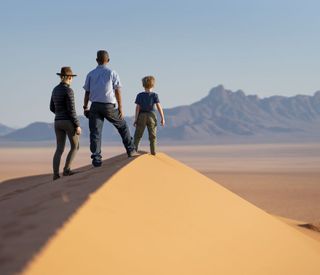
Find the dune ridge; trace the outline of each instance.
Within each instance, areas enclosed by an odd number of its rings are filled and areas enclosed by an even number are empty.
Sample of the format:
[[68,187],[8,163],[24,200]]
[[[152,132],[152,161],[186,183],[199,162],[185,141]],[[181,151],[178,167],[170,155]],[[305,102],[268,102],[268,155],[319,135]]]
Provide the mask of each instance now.
[[[318,242],[301,233],[251,204],[194,170],[163,154],[159,154],[155,157],[144,155],[131,162],[117,172],[89,198],[86,202],[48,243],[26,269],[23,274],[169,274],[320,274],[320,247]],[[95,180],[91,177],[88,182]]]

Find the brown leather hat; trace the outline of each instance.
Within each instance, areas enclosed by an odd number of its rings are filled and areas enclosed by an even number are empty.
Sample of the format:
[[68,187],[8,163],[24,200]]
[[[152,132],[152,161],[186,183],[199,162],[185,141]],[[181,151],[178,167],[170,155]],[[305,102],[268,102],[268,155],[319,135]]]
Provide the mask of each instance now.
[[57,75],[62,76],[70,76],[74,77],[78,75],[73,74],[71,67],[63,67],[62,66],[61,71],[60,73],[57,73]]

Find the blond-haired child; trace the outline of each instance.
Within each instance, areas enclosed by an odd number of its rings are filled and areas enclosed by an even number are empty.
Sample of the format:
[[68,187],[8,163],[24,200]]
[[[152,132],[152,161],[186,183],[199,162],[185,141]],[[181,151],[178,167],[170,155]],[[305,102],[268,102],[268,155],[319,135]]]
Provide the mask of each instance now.
[[150,146],[150,151],[152,155],[156,155],[156,138],[157,122],[157,118],[154,107],[155,105],[161,117],[161,125],[164,126],[165,122],[164,113],[159,100],[158,94],[153,92],[153,89],[155,85],[155,78],[152,76],[147,76],[142,79],[142,84],[145,90],[137,95],[135,102],[136,104],[135,118],[134,125],[136,128],[134,136],[134,143],[136,150],[137,150],[144,131],[147,126],[149,136]]

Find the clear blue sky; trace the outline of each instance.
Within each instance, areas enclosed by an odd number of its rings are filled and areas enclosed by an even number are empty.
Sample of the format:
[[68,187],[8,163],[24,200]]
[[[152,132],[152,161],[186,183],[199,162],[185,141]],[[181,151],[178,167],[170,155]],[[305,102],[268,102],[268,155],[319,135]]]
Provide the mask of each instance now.
[[55,74],[64,65],[70,65],[79,76],[74,81],[72,86],[75,92],[78,114],[82,112],[83,92],[82,88],[87,72],[96,66],[95,57],[97,49],[107,49],[111,57],[110,67],[119,73],[123,86],[124,111],[128,115],[133,114],[135,94],[141,90],[141,80],[142,76],[152,74],[158,79],[156,89],[165,108],[191,103],[205,96],[212,87],[222,84],[228,89],[235,90],[242,89],[248,94],[257,94],[262,97],[278,94],[289,96],[297,94],[311,94],[320,89],[319,64],[320,56],[320,19],[319,15],[320,1],[270,0],[236,0],[160,1],[130,0],[104,1],[94,0],[88,1],[0,0],[0,73],[1,77],[0,86],[1,99],[0,104],[0,122],[12,126],[24,126],[33,121],[53,121],[53,116],[48,109],[51,92],[59,80]]

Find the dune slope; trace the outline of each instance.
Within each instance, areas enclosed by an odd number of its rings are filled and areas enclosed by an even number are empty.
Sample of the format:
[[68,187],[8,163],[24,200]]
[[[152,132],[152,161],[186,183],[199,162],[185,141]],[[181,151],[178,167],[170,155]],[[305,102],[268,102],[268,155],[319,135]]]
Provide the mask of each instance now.
[[[144,155],[139,157],[117,172],[88,199],[30,263],[23,273],[28,275],[73,274],[200,274],[320,274],[320,247],[319,243],[261,210],[194,170],[163,154],[159,154],[155,157]],[[93,177],[88,177],[88,184],[96,179]]]

